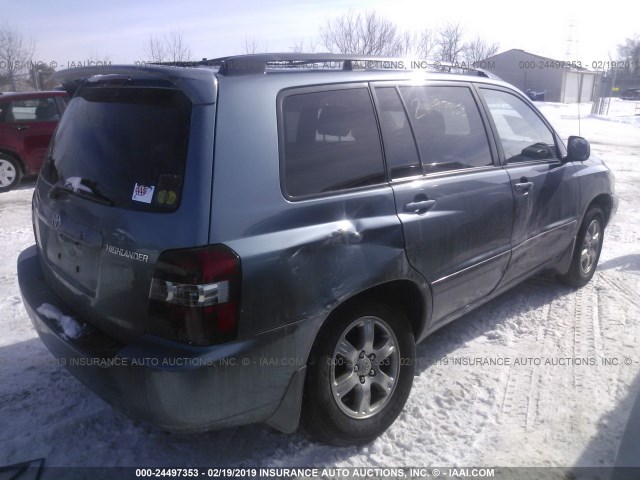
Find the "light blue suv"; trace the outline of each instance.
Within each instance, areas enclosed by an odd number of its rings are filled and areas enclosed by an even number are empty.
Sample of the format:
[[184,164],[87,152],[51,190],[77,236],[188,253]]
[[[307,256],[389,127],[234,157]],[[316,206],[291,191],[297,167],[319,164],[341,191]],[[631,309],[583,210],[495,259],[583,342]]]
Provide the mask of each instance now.
[[[617,208],[612,175],[603,162],[590,156],[587,140],[570,136],[567,147],[525,94],[481,71],[443,72],[442,68],[412,70],[410,61],[327,54],[268,54],[226,58],[181,66],[119,66],[71,69],[55,75],[72,97],[53,139],[32,200],[36,243],[19,256],[18,273],[25,306],[44,343],[75,375],[106,400],[131,415],[171,431],[201,431],[260,421],[284,432],[294,432],[300,421],[315,438],[336,444],[367,443],[387,429],[401,412],[413,383],[416,344],[437,329],[542,270],[552,270],[575,288],[586,284],[594,274],[602,246],[604,229]],[[72,316],[78,327],[69,332],[59,315]]]

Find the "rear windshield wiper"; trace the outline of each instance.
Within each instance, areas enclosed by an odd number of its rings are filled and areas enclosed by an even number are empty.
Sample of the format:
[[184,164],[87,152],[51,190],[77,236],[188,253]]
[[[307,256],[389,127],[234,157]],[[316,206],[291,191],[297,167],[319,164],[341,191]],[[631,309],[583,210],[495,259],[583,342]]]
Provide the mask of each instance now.
[[101,204],[110,206],[113,205],[113,201],[103,195],[94,187],[90,187],[91,182],[79,177],[70,177],[65,180],[57,182],[54,184],[49,192],[49,198],[55,199],[64,194],[72,194]]

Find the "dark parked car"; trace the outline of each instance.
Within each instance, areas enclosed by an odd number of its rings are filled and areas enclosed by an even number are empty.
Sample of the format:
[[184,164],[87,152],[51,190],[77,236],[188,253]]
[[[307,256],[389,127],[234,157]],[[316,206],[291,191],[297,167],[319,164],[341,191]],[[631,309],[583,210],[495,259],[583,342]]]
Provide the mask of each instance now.
[[640,88],[627,88],[621,92],[621,98],[625,100],[640,100]]
[[526,88],[525,93],[532,101],[545,101],[545,92],[543,91],[535,91],[531,89],[527,89]]
[[575,288],[586,284],[594,274],[602,246],[604,230],[616,209],[612,174],[602,161],[591,157],[587,140],[570,136],[567,147],[523,92],[480,71],[457,74],[407,70],[400,60],[320,54],[277,54],[234,57],[187,67],[118,67],[74,69],[55,74],[72,96],[34,190],[33,215],[36,243],[18,257],[18,276],[24,304],[43,342],[74,374],[105,399],[125,412],[171,431],[201,431],[261,421],[287,433],[296,430],[300,419],[313,437],[336,444],[369,442],[389,427],[402,410],[413,382],[417,341],[538,272],[550,269]]
[[41,167],[51,138],[68,100],[67,93],[63,91],[42,91],[40,92],[14,93],[6,93],[0,96],[0,192],[8,191],[18,185],[22,176],[28,174],[37,173]]

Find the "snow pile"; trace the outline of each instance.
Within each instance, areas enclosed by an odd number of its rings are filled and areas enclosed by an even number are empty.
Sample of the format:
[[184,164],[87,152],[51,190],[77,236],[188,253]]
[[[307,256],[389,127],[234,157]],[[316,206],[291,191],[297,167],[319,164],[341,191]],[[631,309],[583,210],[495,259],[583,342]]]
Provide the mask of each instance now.
[[636,116],[612,116],[596,115],[592,115],[592,117],[603,120],[607,121],[632,124],[636,126],[640,126],[640,114]]
[[626,123],[640,127],[640,101],[635,101],[623,100],[619,98],[611,98],[609,108],[605,115],[592,115],[592,117],[602,120],[615,122]]
[[79,324],[75,319],[62,313],[59,309],[52,305],[45,303],[37,307],[37,312],[49,319],[55,320],[57,322],[67,338],[78,338],[84,333],[84,326]]

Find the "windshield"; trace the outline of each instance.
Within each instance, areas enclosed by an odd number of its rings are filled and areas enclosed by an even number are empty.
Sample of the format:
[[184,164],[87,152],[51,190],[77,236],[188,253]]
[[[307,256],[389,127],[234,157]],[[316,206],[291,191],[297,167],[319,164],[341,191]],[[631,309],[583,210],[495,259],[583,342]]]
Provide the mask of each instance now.
[[56,132],[42,175],[50,183],[64,186],[75,191],[90,192],[109,201],[113,206],[130,209],[158,211],[174,211],[179,205],[187,154],[191,111],[191,104],[181,91],[169,88],[130,86],[105,87],[100,85],[82,88],[70,102]]

